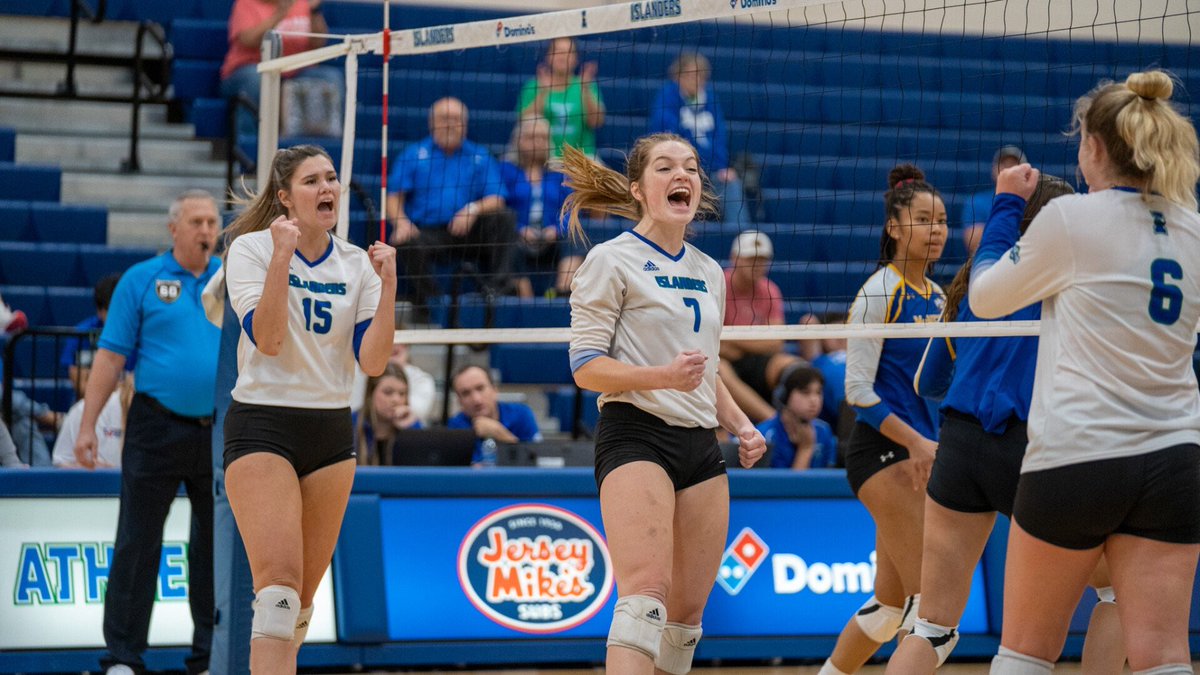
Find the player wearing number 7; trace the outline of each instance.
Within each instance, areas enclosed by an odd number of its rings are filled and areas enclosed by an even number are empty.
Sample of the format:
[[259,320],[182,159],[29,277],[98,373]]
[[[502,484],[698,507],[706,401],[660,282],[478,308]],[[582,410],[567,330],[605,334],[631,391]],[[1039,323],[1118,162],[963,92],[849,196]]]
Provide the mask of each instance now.
[[596,430],[596,474],[606,535],[611,553],[619,597],[608,637],[607,672],[650,675],[656,668],[674,675],[688,673],[701,632],[701,618],[726,545],[729,509],[728,480],[714,429],[719,426],[739,439],[741,464],[751,467],[765,452],[765,441],[716,376],[724,307],[724,272],[716,262],[683,240],[698,210],[711,211],[713,206],[694,147],[674,134],[654,134],[638,140],[628,157],[626,177],[598,164],[570,145],[565,147],[563,169],[573,190],[565,205],[573,235],[582,236],[579,210],[600,211],[631,219],[638,225],[591,250],[572,281],[571,366],[578,386],[600,392],[601,417]]
[[[1162,675],[1192,672],[1188,640],[1188,618],[1200,538],[1200,397],[1191,364],[1200,310],[1200,222],[1195,191],[1200,169],[1196,131],[1169,103],[1174,83],[1164,72],[1152,71],[1131,74],[1124,83],[1104,84],[1077,101],[1073,120],[1080,136],[1079,167],[1091,191],[1085,195],[1059,197],[1045,206],[1018,242],[1016,222],[986,229],[977,256],[968,300],[979,318],[1001,317],[1033,302],[1042,301],[1041,331],[1028,428],[1029,441],[1016,494],[1008,547],[1001,646],[990,671],[998,675],[1049,673],[1062,650],[1071,616],[1090,573],[1102,552],[1108,561],[1131,671]],[[1037,171],[1021,164],[1003,179],[1012,194],[1028,195],[1037,180]]]
[[277,151],[269,173],[270,181],[227,230],[226,278],[231,304],[243,327],[238,346],[238,376],[225,421],[225,484],[237,525],[246,547],[256,593],[250,645],[250,670],[257,674],[296,673],[296,655],[307,631],[315,590],[329,564],[351,488],[356,467],[350,401],[356,360],[369,377],[382,373],[390,356],[394,332],[393,302],[396,286],[395,249],[378,241],[366,252],[330,234],[337,222],[341,187],[329,155],[317,146],[298,146]]

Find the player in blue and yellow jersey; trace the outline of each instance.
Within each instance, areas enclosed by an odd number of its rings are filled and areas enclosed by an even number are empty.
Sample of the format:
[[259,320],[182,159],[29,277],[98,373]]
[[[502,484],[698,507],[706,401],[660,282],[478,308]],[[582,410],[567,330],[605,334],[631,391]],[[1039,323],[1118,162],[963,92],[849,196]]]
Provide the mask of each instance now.
[[[876,523],[877,568],[874,595],[860,608],[842,631],[834,651],[821,670],[819,675],[842,675],[855,672],[884,643],[892,639],[905,621],[911,622],[919,592],[923,501],[922,495],[937,444],[936,408],[916,395],[911,384],[924,350],[924,341],[908,339],[856,338],[847,342],[846,395],[858,418],[844,453],[848,480],[854,492],[867,508]],[[946,207],[939,193],[918,167],[906,163],[891,170],[884,199],[887,219],[881,237],[881,268],[865,282],[851,307],[848,323],[926,323],[938,320],[945,302],[941,288],[926,276],[930,266],[940,258],[947,236]]]
[[568,145],[563,166],[573,191],[566,202],[574,235],[580,235],[579,209],[601,211],[638,221],[633,229],[592,248],[573,280],[570,357],[575,381],[581,387],[601,392],[595,458],[601,509],[619,595],[607,641],[606,666],[610,672],[649,675],[659,670],[676,675],[689,673],[701,629],[701,619],[726,543],[729,509],[728,479],[714,429],[719,426],[740,440],[740,462],[750,467],[764,454],[767,444],[718,378],[717,365],[725,302],[724,274],[719,264],[683,239],[699,208],[711,212],[713,205],[695,147],[675,134],[655,134],[639,139],[630,153],[625,177],[595,162]]
[[[937,453],[927,489],[922,562],[922,601],[912,635],[904,640],[888,663],[888,673],[932,673],[945,662],[958,640],[957,626],[968,598],[973,573],[993,526],[997,512],[1010,516],[1027,439],[1026,427],[1032,395],[1038,340],[1034,336],[961,339],[931,338],[914,383],[921,396],[940,401],[943,417]],[[1029,200],[1005,191],[996,195],[988,223],[1019,223],[1022,234],[1046,202],[1074,191],[1060,179],[1044,175]],[[977,322],[967,298],[973,258],[960,269],[948,290],[943,321]],[[1084,673],[1120,671],[1125,660],[1119,639],[1102,647],[1114,655],[1106,659],[1093,649],[1085,649]],[[1009,321],[1038,320],[1041,316],[1041,303],[1035,303],[1002,318]],[[1109,602],[1097,608],[1092,624],[1097,625],[1116,619],[1115,606]],[[1112,593],[1104,582],[1098,591],[1103,599]]]

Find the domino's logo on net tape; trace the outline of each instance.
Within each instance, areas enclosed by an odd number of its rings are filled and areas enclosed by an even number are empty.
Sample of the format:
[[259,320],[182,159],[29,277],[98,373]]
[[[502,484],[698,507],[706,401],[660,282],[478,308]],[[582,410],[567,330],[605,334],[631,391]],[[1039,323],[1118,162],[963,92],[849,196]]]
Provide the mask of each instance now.
[[606,544],[596,528],[583,518],[562,508],[543,504],[520,504],[501,509],[485,516],[470,529],[461,543],[458,556],[458,574],[461,587],[475,608],[497,624],[525,633],[544,634],[563,632],[591,619],[608,600],[613,588],[612,564]]
[[750,528],[746,526],[734,539],[723,555],[718,572],[717,583],[731,595],[737,595],[766,558],[769,551],[767,544]]

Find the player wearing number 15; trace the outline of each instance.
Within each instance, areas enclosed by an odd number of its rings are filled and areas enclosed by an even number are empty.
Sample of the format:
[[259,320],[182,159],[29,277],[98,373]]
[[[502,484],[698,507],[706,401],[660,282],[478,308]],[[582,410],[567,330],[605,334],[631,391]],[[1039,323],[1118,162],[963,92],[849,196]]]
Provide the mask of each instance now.
[[356,464],[350,408],[356,357],[366,375],[380,375],[387,365],[394,333],[395,249],[379,241],[366,252],[330,234],[336,224],[341,188],[329,154],[314,145],[278,150],[271,166],[269,183],[227,231],[226,276],[230,300],[243,328],[238,347],[238,376],[225,422],[225,481],[232,510],[247,551],[255,592],[249,667],[255,673],[295,673],[297,653],[307,631],[314,593],[331,559],[352,484]]
[[[1200,310],[1200,227],[1195,190],[1200,172],[1196,129],[1169,104],[1174,82],[1162,71],[1148,71],[1099,87],[1077,101],[1073,120],[1080,137],[1079,168],[1091,191],[1085,195],[1059,197],[1045,206],[1018,242],[1016,225],[989,222],[977,254],[969,292],[970,305],[981,318],[999,317],[1033,302],[1042,301],[1041,331],[1028,428],[1029,440],[1016,493],[1008,547],[1001,646],[990,671],[1000,675],[1049,673],[1063,646],[1070,620],[1088,577],[1102,553],[1109,563],[1131,671],[1160,674],[1191,673],[1188,633],[1189,602],[1200,548],[1200,396],[1191,362]],[[1027,197],[1038,180],[1037,170],[1020,164],[1001,180],[1018,197]]]
[[596,430],[596,474],[604,524],[612,557],[619,597],[608,637],[606,665],[610,673],[649,675],[657,669],[677,675],[688,672],[701,631],[701,617],[726,544],[729,504],[727,476],[715,432],[718,425],[739,439],[741,463],[751,467],[765,451],[765,441],[716,376],[725,291],[723,270],[716,262],[683,240],[698,210],[711,211],[713,205],[694,146],[674,134],[655,134],[638,139],[628,158],[626,177],[600,165],[570,145],[565,147],[563,169],[573,190],[565,204],[573,236],[582,236],[579,210],[601,211],[634,220],[636,227],[592,249],[572,281],[571,366],[578,386],[600,392],[601,417]]

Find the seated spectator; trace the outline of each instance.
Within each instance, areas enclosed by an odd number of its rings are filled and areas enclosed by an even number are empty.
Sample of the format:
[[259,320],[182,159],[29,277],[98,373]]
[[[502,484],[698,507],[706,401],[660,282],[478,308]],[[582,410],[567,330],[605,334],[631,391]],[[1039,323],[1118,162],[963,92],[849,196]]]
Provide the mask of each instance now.
[[562,173],[547,170],[550,145],[548,122],[542,117],[526,117],[515,124],[505,160],[501,164],[501,175],[508,195],[507,204],[515,212],[518,237],[518,256],[515,264],[523,275],[518,281],[518,296],[533,297],[534,289],[529,275],[556,274],[552,294],[560,297],[569,295],[571,279],[587,253],[583,246],[572,242],[568,234],[565,220],[560,217],[561,208],[569,189],[563,186],[564,177]]
[[0,467],[5,468],[28,468],[28,464],[23,463],[18,455],[16,447],[7,427],[1,419],[0,421]]
[[577,43],[570,37],[561,37],[550,41],[544,61],[537,66],[536,77],[526,82],[521,91],[517,111],[520,118],[536,116],[546,119],[550,125],[551,157],[561,158],[563,145],[567,142],[592,158],[596,155],[595,130],[601,127],[605,120],[605,109],[599,89],[596,84],[597,64],[593,62],[582,63],[576,76],[576,68],[579,64]]
[[972,195],[964,205],[959,224],[962,230],[961,235],[969,256],[973,255],[979,243],[986,222],[991,212],[992,203],[996,194],[995,183],[1000,171],[1027,162],[1026,158],[1020,147],[1011,144],[1000,147],[993,156],[991,167],[992,185]]
[[721,106],[709,81],[711,67],[707,58],[697,52],[682,53],[669,68],[670,81],[663,86],[650,108],[648,132],[673,132],[689,140],[699,153],[702,167],[707,174],[720,201],[725,224],[742,230],[751,222],[750,211],[745,201],[743,185],[737,171],[731,167],[726,123]]
[[[120,467],[124,437],[125,421],[133,395],[132,374],[126,373],[103,407],[95,424],[97,443],[95,468],[111,468]],[[73,404],[67,413],[53,447],[53,466],[63,468],[82,468],[74,453],[83,414],[84,402],[82,398]]]
[[772,447],[770,464],[772,468],[787,468],[801,470],[812,468],[825,468],[834,466],[837,458],[837,440],[830,425],[818,418],[823,404],[823,378],[820,372],[813,367],[801,366],[790,370],[783,382],[778,414],[757,426],[764,438]]
[[440,292],[429,270],[430,260],[453,263],[458,267],[469,261],[478,272],[486,273],[481,282],[486,292],[502,292],[510,282],[515,234],[515,217],[505,205],[506,193],[498,165],[486,148],[467,140],[468,110],[462,102],[453,98],[442,98],[431,106],[429,116],[430,136],[408,147],[391,172],[386,209],[388,219],[394,226],[388,242],[396,246],[416,316],[428,319],[428,299]]
[[[836,429],[839,428],[839,414],[845,399],[846,354],[847,342],[845,338],[826,338],[821,341],[822,353],[811,361],[812,366],[821,372],[824,382],[824,400],[820,418]],[[844,324],[847,316],[843,313],[830,313],[825,316],[825,324]]]
[[396,429],[420,429],[423,425],[409,403],[409,385],[403,367],[390,361],[381,375],[368,378],[363,403],[355,417],[355,444],[359,465],[391,465],[393,441]]
[[[320,8],[321,0],[234,0],[228,24],[228,49],[220,73],[220,92],[225,99],[233,99],[242,93],[258,107],[260,98],[260,75],[255,68],[261,59],[261,45],[264,35],[273,30],[283,33],[328,33],[328,28]],[[342,128],[342,100],[344,88],[344,74],[341,68],[329,65],[315,65],[282,74],[283,95],[280,112],[283,135],[307,135],[340,136]],[[315,36],[282,35],[282,55],[289,55],[323,46],[327,38]],[[256,135],[258,127],[254,117],[244,110],[239,110],[237,121],[239,135]]]
[[[777,285],[767,278],[773,254],[772,240],[764,233],[750,230],[741,233],[734,241],[730,256],[730,266],[726,271],[726,300],[724,326],[779,325],[785,323],[782,295]],[[797,356],[783,352],[783,340],[723,340],[721,344],[719,373],[723,382],[736,402],[753,422],[761,422],[775,415],[775,408],[768,402],[784,371],[789,365],[802,362]]]
[[[6,427],[6,434],[9,440],[15,444],[16,452],[19,457],[28,459],[32,466],[48,466],[51,462],[50,450],[39,428],[43,427],[52,430],[56,427],[60,419],[60,414],[52,411],[48,405],[33,400],[23,391],[15,389],[12,393],[12,414],[11,427]],[[0,347],[6,342],[9,336],[24,330],[28,327],[27,315],[21,310],[12,308],[0,298],[0,325],[3,329],[0,333]],[[0,393],[4,389],[0,385]]]
[[[410,346],[402,343],[394,343],[388,362],[402,368],[408,384],[408,404],[422,424],[429,424],[436,396],[436,384],[433,376],[409,362]],[[368,377],[359,367],[355,373],[355,381],[352,392],[351,413],[358,413],[367,399],[365,394]],[[397,330],[404,330],[405,325],[398,323]]]
[[[61,367],[67,371],[77,395],[82,397],[86,387],[86,376],[91,364],[99,334],[104,326],[113,292],[120,277],[120,272],[102,277],[94,287],[95,314],[74,325],[74,330],[87,331],[93,334],[90,338],[72,337],[65,339],[59,361]],[[131,373],[133,366],[129,359],[126,365],[126,371]]]
[[473,429],[480,441],[477,445],[473,462],[478,464],[482,459],[482,443],[484,439],[491,439],[497,443],[540,442],[542,437],[533,412],[527,405],[520,403],[499,402],[497,389],[489,372],[480,366],[467,366],[460,369],[451,379],[451,385],[462,411],[448,420],[446,426],[452,429]]

